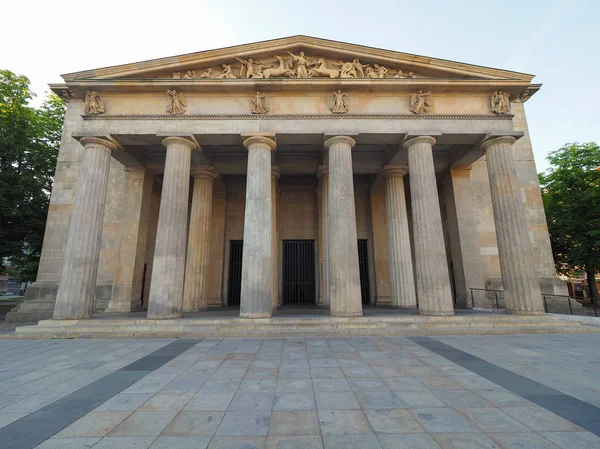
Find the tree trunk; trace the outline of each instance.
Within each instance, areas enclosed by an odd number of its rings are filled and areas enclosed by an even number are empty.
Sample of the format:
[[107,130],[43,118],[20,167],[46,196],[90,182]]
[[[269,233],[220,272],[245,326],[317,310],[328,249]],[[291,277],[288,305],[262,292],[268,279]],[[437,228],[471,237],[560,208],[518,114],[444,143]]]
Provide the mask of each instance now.
[[598,306],[600,298],[599,295],[595,278],[595,270],[590,270],[592,271],[586,271],[587,280],[590,293],[591,299],[596,306]]

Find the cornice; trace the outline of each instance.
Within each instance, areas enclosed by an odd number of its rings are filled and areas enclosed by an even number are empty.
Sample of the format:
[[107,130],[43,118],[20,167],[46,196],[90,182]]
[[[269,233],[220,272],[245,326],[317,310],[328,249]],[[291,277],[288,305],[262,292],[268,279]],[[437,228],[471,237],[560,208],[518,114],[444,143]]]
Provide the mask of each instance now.
[[416,120],[420,121],[437,120],[465,120],[463,121],[481,120],[485,121],[489,120],[500,121],[512,120],[515,115],[443,115],[427,114],[419,115],[411,114],[389,115],[359,115],[347,114],[307,115],[210,115],[116,115],[82,115],[83,120],[124,120],[159,120],[178,121],[201,120],[354,120]]

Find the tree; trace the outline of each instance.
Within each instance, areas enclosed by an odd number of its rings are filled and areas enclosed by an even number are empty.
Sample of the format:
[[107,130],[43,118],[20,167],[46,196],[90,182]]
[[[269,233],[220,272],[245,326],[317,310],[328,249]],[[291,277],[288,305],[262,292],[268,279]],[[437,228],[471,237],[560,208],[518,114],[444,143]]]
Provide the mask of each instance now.
[[547,159],[552,165],[548,171],[539,175],[539,178],[557,272],[570,275],[581,270],[585,271],[593,301],[598,304],[599,297],[594,275],[600,271],[600,147],[594,142],[567,144],[560,149],[549,154]]
[[64,102],[54,94],[49,94],[42,106],[36,109],[28,104],[36,94],[31,92],[29,79],[24,76],[15,74],[7,70],[0,70],[0,272],[5,271],[9,264],[17,269],[16,275],[21,281],[35,280],[41,250],[49,201],[58,152],[65,110]]

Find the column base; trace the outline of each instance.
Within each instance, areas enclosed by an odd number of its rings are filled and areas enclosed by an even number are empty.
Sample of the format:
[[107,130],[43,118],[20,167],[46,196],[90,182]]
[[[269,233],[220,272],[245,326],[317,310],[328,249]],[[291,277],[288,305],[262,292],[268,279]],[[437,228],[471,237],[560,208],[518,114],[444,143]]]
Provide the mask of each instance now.
[[93,318],[91,314],[83,314],[81,315],[75,315],[62,317],[58,316],[53,316],[52,319],[53,320],[67,321],[68,320],[85,320]]
[[520,315],[531,315],[538,316],[545,315],[545,311],[533,311],[515,310],[505,309],[507,314]]
[[330,312],[330,316],[335,317],[362,317],[363,315],[362,311],[358,312]]
[[434,311],[427,311],[419,310],[419,314],[425,316],[452,316],[454,315],[454,311],[438,311],[440,312]]
[[149,319],[158,320],[177,319],[181,318],[183,316],[180,314],[174,314],[162,315],[154,316],[147,314],[146,318]]
[[241,313],[240,311],[239,318],[250,319],[266,318],[270,318],[272,317],[272,313],[271,312],[261,313]]

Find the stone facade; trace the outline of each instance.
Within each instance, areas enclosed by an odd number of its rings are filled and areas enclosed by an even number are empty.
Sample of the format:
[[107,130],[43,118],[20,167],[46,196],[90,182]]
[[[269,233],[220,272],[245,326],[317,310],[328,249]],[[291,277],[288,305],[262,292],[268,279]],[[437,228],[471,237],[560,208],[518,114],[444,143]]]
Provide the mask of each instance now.
[[[147,310],[152,318],[173,318],[187,312],[240,303],[241,317],[263,317],[279,306],[306,302],[328,308],[334,316],[358,316],[366,304],[414,308],[425,314],[448,315],[457,307],[472,307],[470,288],[505,288],[509,312],[541,313],[541,293],[564,293],[566,289],[556,277],[523,103],[540,88],[529,75],[301,36],[65,75],[65,84],[50,86],[69,101],[37,280],[27,291],[26,301],[6,318],[13,321],[87,317],[97,310],[120,312]],[[294,254],[295,245],[307,244],[311,257]],[[484,295],[474,296],[476,307],[490,305]],[[241,256],[232,250],[236,241],[244,241]],[[302,279],[290,275],[295,266]]]

